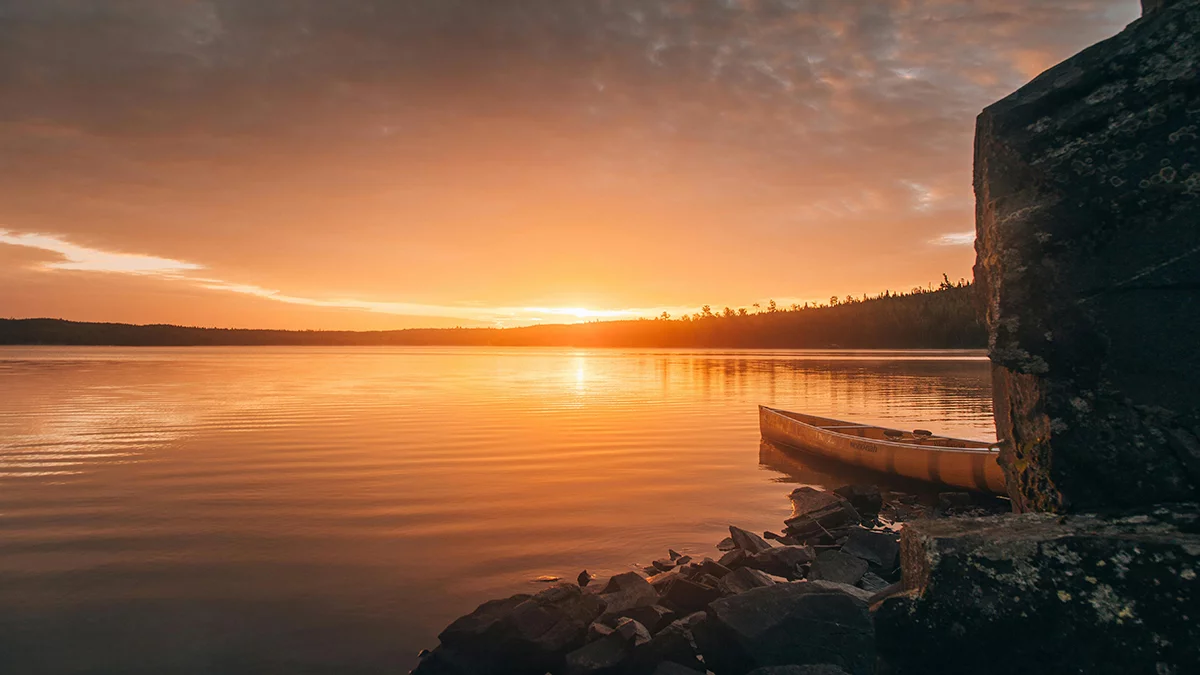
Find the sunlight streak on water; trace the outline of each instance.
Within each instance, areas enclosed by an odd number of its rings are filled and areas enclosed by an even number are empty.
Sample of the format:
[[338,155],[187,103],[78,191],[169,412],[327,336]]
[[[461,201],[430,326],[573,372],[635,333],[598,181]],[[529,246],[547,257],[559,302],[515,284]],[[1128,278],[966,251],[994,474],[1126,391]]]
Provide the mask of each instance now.
[[668,548],[709,556],[731,522],[756,530],[777,528],[788,512],[787,483],[843,481],[759,443],[757,404],[993,441],[988,363],[974,353],[753,352],[533,349],[320,348],[136,349],[2,348],[0,355],[0,599],[0,672],[340,672],[403,672],[445,623],[489,597],[536,589],[529,580],[545,574],[572,579],[581,568],[608,575],[660,556]]

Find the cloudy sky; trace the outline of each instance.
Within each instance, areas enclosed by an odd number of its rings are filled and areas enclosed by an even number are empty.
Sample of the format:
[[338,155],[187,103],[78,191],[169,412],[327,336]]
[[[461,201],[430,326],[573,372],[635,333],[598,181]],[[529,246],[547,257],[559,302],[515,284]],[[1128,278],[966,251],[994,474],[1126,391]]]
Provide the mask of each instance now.
[[1140,14],[1138,0],[290,0],[0,0],[0,316],[224,326],[351,329],[522,323],[643,315],[694,307],[801,301],[896,289],[969,275],[973,257],[972,137],[975,114],[1059,60],[1118,31]]

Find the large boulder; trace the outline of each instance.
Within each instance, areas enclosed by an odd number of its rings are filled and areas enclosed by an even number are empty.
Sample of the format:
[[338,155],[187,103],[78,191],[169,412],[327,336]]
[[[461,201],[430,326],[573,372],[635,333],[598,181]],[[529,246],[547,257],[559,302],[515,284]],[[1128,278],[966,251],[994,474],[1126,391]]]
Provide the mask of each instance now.
[[1200,664],[1200,579],[1200,507],[1192,505],[1150,510],[1120,517],[1080,516],[1061,517],[1050,514],[928,520],[907,525],[902,536],[902,566],[908,594],[885,600],[875,616],[880,654],[896,675],[970,672],[979,675],[1021,672],[1111,674],[1176,674],[1196,672]]
[[722,595],[735,595],[756,588],[774,585],[776,581],[767,574],[761,571],[747,567],[743,567],[732,572],[719,580],[717,588]]
[[1200,169],[1200,0],[1147,1],[1148,14],[1117,35],[1055,66],[1015,93],[982,111],[977,123],[975,169],[977,205],[976,280],[989,327],[997,429],[1003,443],[1000,460],[1016,510],[1062,512],[1192,500],[1200,497],[1200,348]]
[[758,535],[748,531],[731,525],[729,528],[731,534],[731,538],[736,546],[746,554],[751,556],[770,549],[772,545],[764,539]]
[[756,589],[715,601],[710,606],[707,619],[695,627],[695,636],[708,668],[718,675],[742,675],[760,667],[789,665],[830,664],[841,667],[854,675],[867,675],[874,672],[875,661],[873,629],[866,602],[846,593],[807,583],[784,583]]
[[421,661],[413,672],[418,675],[543,675],[547,670],[561,671],[566,654],[585,644],[589,626],[603,611],[605,601],[573,584],[560,584],[532,596],[523,594],[485,603],[469,614],[456,620],[439,635],[440,645]]
[[627,572],[613,576],[599,594],[605,605],[605,612],[601,618],[602,622],[612,625],[622,616],[627,616],[629,611],[636,608],[653,606],[658,600],[658,594],[650,583],[640,575],[635,572]]
[[847,540],[841,548],[841,552],[857,557],[869,563],[873,569],[887,573],[892,571],[897,567],[899,551],[899,535],[894,533],[869,530],[858,528],[850,532]]

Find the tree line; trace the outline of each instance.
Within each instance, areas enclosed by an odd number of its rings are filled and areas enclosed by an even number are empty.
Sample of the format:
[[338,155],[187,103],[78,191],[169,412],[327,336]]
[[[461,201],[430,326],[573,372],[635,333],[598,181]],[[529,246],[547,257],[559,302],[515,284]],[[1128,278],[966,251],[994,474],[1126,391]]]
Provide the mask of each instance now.
[[771,301],[762,306],[714,309],[707,305],[678,319],[665,313],[657,318],[509,328],[410,329],[391,331],[296,331],[202,328],[167,325],[140,325],[73,322],[55,319],[0,319],[0,344],[17,345],[212,346],[228,345],[363,346],[532,346],[585,347],[694,348],[983,348],[987,342],[986,331],[977,314],[973,285],[965,279],[953,284],[944,274],[942,284],[899,293],[887,291],[874,296],[831,298],[829,302],[798,304],[782,307]]

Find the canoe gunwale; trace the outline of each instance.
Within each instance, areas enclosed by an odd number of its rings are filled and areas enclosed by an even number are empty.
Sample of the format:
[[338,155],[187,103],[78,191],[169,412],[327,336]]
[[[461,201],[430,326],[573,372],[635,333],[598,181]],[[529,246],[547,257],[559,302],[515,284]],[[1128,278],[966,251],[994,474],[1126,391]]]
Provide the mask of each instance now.
[[[933,446],[871,438],[866,438],[851,434],[840,433],[832,429],[873,428],[891,430],[877,425],[847,425],[839,427],[825,427],[817,426],[791,416],[778,409],[760,405],[760,409],[809,428],[817,432],[833,435],[841,438],[860,441],[866,440],[873,444],[908,450],[917,449],[941,452],[954,452],[974,454],[995,454],[999,452],[998,444],[982,448],[957,447],[953,446]],[[934,438],[951,441],[974,442],[947,436],[935,436]]]

